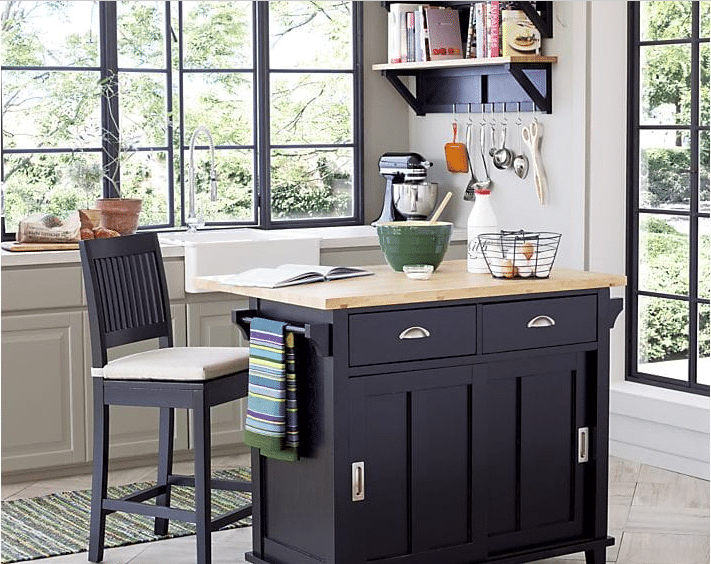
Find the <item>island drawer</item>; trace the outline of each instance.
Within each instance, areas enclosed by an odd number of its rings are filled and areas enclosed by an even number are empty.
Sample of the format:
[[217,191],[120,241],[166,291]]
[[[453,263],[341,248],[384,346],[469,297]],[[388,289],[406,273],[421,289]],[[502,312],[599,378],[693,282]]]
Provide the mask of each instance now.
[[592,295],[561,298],[540,299],[484,305],[482,311],[483,353],[490,353],[561,345],[597,341],[597,297]]
[[349,318],[349,366],[358,366],[476,354],[476,309],[474,305],[411,309],[371,313],[351,314]]

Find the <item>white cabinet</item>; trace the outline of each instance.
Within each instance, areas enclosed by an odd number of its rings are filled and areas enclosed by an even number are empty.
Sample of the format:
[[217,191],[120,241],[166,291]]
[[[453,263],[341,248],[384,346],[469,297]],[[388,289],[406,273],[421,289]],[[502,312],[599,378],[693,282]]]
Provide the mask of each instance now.
[[81,311],[22,315],[5,315],[2,320],[2,471],[12,471],[82,462],[86,460],[83,373],[83,332]]
[[[248,308],[248,299],[238,299],[196,302],[187,304],[188,346],[248,346],[248,342],[243,337],[240,331],[231,321],[231,311],[236,308],[244,309]],[[211,414],[212,442],[213,446],[242,443],[245,400],[240,400],[211,408]]]
[[[159,408],[127,406],[110,406],[110,440],[110,459],[158,453]],[[93,434],[93,401],[92,378],[90,373],[91,361],[91,352],[88,318],[85,312],[83,318],[85,337],[84,350],[85,364],[84,375],[86,420],[87,418],[86,451],[88,460],[92,460]],[[186,346],[186,323],[185,304],[171,304],[171,313],[175,346]],[[188,446],[187,428],[188,424],[187,409],[175,410],[175,423],[174,446],[175,450],[186,450]],[[158,348],[157,339],[113,348],[109,350],[109,360],[136,353]]]

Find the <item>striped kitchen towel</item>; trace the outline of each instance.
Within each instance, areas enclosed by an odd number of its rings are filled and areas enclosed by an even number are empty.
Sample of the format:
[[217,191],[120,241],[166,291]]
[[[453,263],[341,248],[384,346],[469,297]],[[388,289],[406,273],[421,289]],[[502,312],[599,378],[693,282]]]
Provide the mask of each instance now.
[[250,324],[250,351],[248,397],[244,439],[246,445],[260,449],[262,455],[272,458],[290,461],[298,460],[298,446],[299,442],[294,343],[294,334],[285,331],[286,323],[254,317]]

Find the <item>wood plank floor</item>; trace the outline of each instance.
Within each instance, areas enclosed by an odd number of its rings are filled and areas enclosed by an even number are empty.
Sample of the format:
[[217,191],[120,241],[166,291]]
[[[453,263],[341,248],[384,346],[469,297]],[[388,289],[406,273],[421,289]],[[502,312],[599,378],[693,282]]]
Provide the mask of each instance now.
[[[709,482],[613,457],[610,462],[609,531],[616,539],[616,544],[608,549],[607,561],[622,564],[709,564]],[[179,538],[106,550],[104,563],[113,564],[154,564],[158,562],[170,564],[193,564],[195,556],[194,537]],[[213,564],[241,564],[245,562],[243,554],[251,549],[251,527],[213,533]],[[2,485],[2,500],[37,496],[55,492],[90,487],[90,475],[27,483]],[[143,467],[110,472],[110,484],[118,484],[154,478],[155,468]],[[213,468],[226,468],[249,464],[248,454],[231,457],[217,457],[213,459]],[[32,561],[37,563],[86,564],[86,553]],[[538,564],[573,564],[585,561],[582,553],[542,561]],[[192,463],[177,463],[176,472],[192,472]]]

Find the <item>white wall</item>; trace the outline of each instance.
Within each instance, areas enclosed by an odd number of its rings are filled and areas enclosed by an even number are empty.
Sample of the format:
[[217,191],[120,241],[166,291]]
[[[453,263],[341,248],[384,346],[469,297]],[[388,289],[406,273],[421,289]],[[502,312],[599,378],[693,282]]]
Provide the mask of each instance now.
[[[620,274],[625,274],[626,138],[626,38],[627,2],[597,0],[593,2],[554,2],[554,37],[545,41],[545,54],[559,56],[553,71],[553,114],[537,116],[543,126],[542,157],[549,184],[549,202],[544,208],[538,205],[531,175],[522,182],[510,171],[493,170],[493,204],[502,227],[557,231],[563,234],[557,265]],[[709,465],[709,399],[624,381],[624,311],[611,333],[611,454],[707,478]],[[447,173],[442,146],[451,139],[451,114],[433,114],[418,118],[392,90],[376,101],[366,96],[366,108],[382,101],[387,107],[387,124],[399,123],[405,107],[407,124],[403,130],[396,126],[391,138],[380,127],[376,145],[388,150],[415,150],[435,163],[429,179],[440,183],[441,195],[452,189],[454,197],[443,217],[463,227],[472,204],[461,200],[469,175]],[[366,25],[385,31],[385,12],[377,4],[366,2]],[[385,62],[386,46],[382,40],[373,50],[375,60],[369,60],[365,73],[386,82],[370,69],[370,62]],[[382,194],[382,180],[376,188],[365,187],[371,202]],[[377,154],[371,153],[369,166],[377,167]],[[613,296],[624,296],[623,289],[613,289]],[[508,143],[517,147],[511,130]],[[458,115],[460,126],[466,121],[466,115]],[[510,128],[515,120],[515,114],[508,115]],[[523,113],[525,123],[531,114]]]
[[[545,208],[539,205],[534,187],[532,168],[526,180],[519,179],[512,170],[498,170],[489,165],[492,181],[492,202],[501,226],[508,229],[548,230],[562,233],[557,265],[581,269],[584,265],[584,169],[584,133],[579,126],[584,117],[585,82],[579,79],[580,60],[584,60],[576,33],[586,4],[578,2],[560,2],[555,4],[554,36],[544,43],[545,54],[558,55],[558,63],[553,68],[553,115],[535,114],[542,125],[541,155],[549,186],[549,200]],[[411,148],[436,163],[430,174],[431,180],[440,183],[441,195],[452,189],[454,197],[443,217],[464,226],[472,204],[462,199],[469,175],[448,173],[444,159],[444,144],[451,141],[452,114],[432,114],[418,118],[409,110],[409,136]],[[508,113],[506,117],[508,122],[508,147],[518,148],[518,137],[515,124],[516,114]],[[523,123],[528,125],[533,115],[528,112],[522,112]],[[467,119],[466,114],[458,114],[461,130]],[[480,114],[473,114],[474,122],[479,123]],[[480,164],[475,163],[475,168],[480,169]]]

